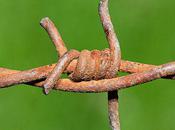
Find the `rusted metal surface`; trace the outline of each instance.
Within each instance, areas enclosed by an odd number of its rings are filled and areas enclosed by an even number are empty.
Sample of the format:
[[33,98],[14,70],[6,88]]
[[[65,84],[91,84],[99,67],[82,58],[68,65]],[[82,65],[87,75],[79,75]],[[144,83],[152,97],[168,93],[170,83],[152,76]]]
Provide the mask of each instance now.
[[[115,77],[117,72],[118,72],[121,60],[121,54],[120,45],[114,29],[109,13],[108,4],[109,1],[107,0],[101,0],[99,6],[99,13],[102,25],[108,41],[110,50],[110,66],[106,71],[105,79],[113,78]],[[108,92],[108,113],[110,125],[112,130],[120,130],[120,125],[118,107],[119,106],[118,99],[118,91],[111,91],[113,92]]]
[[[119,42],[117,38],[114,30],[113,27],[108,10],[108,0],[101,0],[99,6],[99,13],[104,30],[109,44],[110,51],[109,55],[107,55],[104,59],[105,55],[105,51],[101,51],[95,50],[91,52],[87,50],[83,50],[80,54],[77,52],[73,54],[74,50],[73,52],[69,52],[64,55],[61,57],[51,73],[47,78],[44,85],[44,89],[46,94],[50,93],[49,92],[54,86],[60,77],[61,73],[64,71],[67,66],[74,58],[78,58],[78,62],[76,68],[73,72],[69,77],[74,81],[82,81],[95,79],[97,80],[105,78],[107,79],[112,78],[114,78],[116,74],[118,71],[121,59],[121,54]],[[118,109],[117,110],[114,108],[118,108],[118,100],[118,96],[114,96],[118,94],[117,90],[113,92],[108,92],[108,104],[109,119],[112,130],[120,130],[119,120],[118,113]],[[46,30],[50,36],[55,45],[58,55],[60,49],[58,43],[55,39],[60,36],[55,36],[53,31],[52,30],[57,30],[53,25],[52,21],[48,18],[46,18],[41,21],[41,24]],[[60,44],[66,48],[63,43],[64,43],[61,38],[61,42]],[[54,28],[55,29],[48,29],[50,28]],[[50,31],[51,30],[51,34]]]
[[50,93],[49,92],[54,86],[60,77],[62,73],[68,65],[73,59],[78,58],[79,54],[79,52],[75,50],[72,50],[66,53],[61,57],[56,65],[49,76],[47,78],[44,85],[44,89],[46,94]]
[[[106,92],[111,91],[118,90],[130,87],[134,87],[136,85],[141,84],[164,77],[171,76],[175,75],[175,62],[171,62],[160,66],[154,67],[153,69],[141,72],[131,74],[126,76],[118,77],[110,79],[94,80],[89,81],[75,82],[69,79],[61,79],[58,81],[54,87],[54,89],[65,91],[76,92],[91,92],[95,93],[102,92]],[[1,88],[23,83],[29,84],[40,87],[43,87],[44,81],[47,76],[48,73],[44,73],[40,71],[37,73],[34,71],[33,75],[31,70],[29,71],[23,71],[12,74],[0,76],[0,86]],[[44,67],[47,69],[50,67],[46,66]],[[42,66],[43,71],[46,72],[44,68]],[[17,78],[19,79],[15,79],[15,77]]]
[[[59,90],[77,92],[105,92],[123,89],[125,88],[132,87],[136,85],[145,83],[154,80],[158,79],[162,77],[174,75],[175,73],[175,62],[171,62],[173,63],[169,63],[162,65],[150,70],[144,72],[136,73],[125,76],[109,79],[95,80],[78,82],[74,82],[68,79],[60,79],[57,83],[55,87],[55,89]],[[42,87],[42,82],[35,84]]]
[[55,46],[58,53],[60,57],[66,52],[67,52],[67,49],[65,45],[63,40],[62,39],[60,34],[52,21],[47,17],[45,18],[43,18],[40,23],[40,24],[47,32]]
[[120,126],[119,113],[119,106],[118,97],[118,93],[115,91],[110,91],[112,92],[108,92],[108,109],[109,119],[110,125],[113,130],[120,130]]
[[[90,92],[94,93],[103,92],[108,92],[108,109],[110,125],[113,130],[120,130],[119,114],[118,107],[118,90],[130,87],[152,81],[161,78],[171,79],[175,79],[175,62],[173,62],[158,66],[123,60],[121,60],[121,54],[120,45],[118,40],[109,14],[108,7],[108,0],[100,0],[99,9],[99,13],[101,21],[109,46],[109,48],[100,51],[98,50],[91,50],[93,51],[85,50],[79,52],[75,50],[68,51],[57,29],[52,21],[48,17],[41,20],[40,25],[45,29],[55,46],[58,54],[59,59],[57,64],[48,65],[36,68],[29,70],[22,71],[12,70],[4,68],[0,68],[0,87],[2,88],[7,87],[18,84],[26,84],[44,88],[46,94],[48,94],[51,89],[74,92]],[[126,76],[116,77],[118,71],[130,73],[134,73]],[[59,79],[62,73],[68,74],[69,79]]]
[[[11,82],[9,83],[3,83],[4,85],[2,86],[9,86],[17,84],[24,83],[37,80],[44,79],[48,76],[48,74],[52,71],[56,64],[53,64],[49,65],[43,66],[28,70],[23,71],[7,69],[8,68],[0,68],[0,79],[2,78],[4,82]],[[119,71],[124,72],[131,73],[135,73],[147,71],[157,67],[159,66],[154,65],[150,65],[141,63],[124,60],[121,60],[121,64],[119,70]],[[74,71],[76,67],[77,63],[77,60],[73,60],[68,66],[64,72],[65,73],[70,73]],[[160,78],[173,79],[173,80],[175,79],[175,75],[170,75],[172,76],[162,77]],[[12,81],[10,81],[14,78],[12,77],[16,77],[16,80]],[[35,75],[32,75],[32,73],[35,73]],[[0,81],[1,83],[1,79]],[[19,76],[20,75],[22,76]]]

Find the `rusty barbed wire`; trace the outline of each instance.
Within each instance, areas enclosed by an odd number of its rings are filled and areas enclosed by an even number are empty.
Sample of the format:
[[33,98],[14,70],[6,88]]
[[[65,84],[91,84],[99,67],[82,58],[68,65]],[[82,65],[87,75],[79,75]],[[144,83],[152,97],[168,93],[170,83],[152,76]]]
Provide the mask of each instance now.
[[[109,13],[108,8],[108,0],[100,0],[99,9],[99,13],[102,24],[109,46],[110,47],[102,51],[96,50],[88,51],[90,50],[84,50],[80,52],[76,50],[72,50],[68,51],[62,39],[60,34],[52,21],[47,17],[42,19],[40,23],[41,25],[46,31],[54,44],[58,54],[60,58],[56,64],[48,65],[36,68],[29,70],[22,71],[12,70],[4,68],[0,68],[0,87],[3,88],[11,86],[18,84],[26,84],[44,88],[44,91],[47,95],[51,89],[55,89],[59,90],[75,92],[108,92],[108,109],[110,125],[113,130],[120,130],[120,125],[118,107],[118,90],[130,87],[157,79],[162,78],[170,79],[175,80],[175,62],[173,62],[158,66],[145,64],[123,60],[121,60],[121,56],[120,45],[113,27]],[[126,76],[116,77],[118,71],[133,73]],[[60,79],[61,73],[65,73],[69,75],[69,79]]]
[[[59,79],[54,87],[54,89],[64,91],[86,93],[84,92],[91,93],[95,93],[106,92],[110,91],[123,89],[131,87],[133,87],[136,85],[141,84],[155,80],[161,78],[165,78],[174,80],[175,79],[174,74],[175,76],[175,62],[171,62],[163,65],[153,67],[145,64],[140,64],[144,66],[144,68],[142,69],[138,67],[138,69],[131,68],[128,70],[132,70],[133,74],[132,74],[125,76],[108,79],[95,80],[87,81],[75,82],[69,79]],[[23,71],[12,70],[4,68],[0,68],[0,88],[4,88],[19,84],[25,84],[32,85],[38,87],[43,88],[44,82],[44,81],[49,74],[52,70],[52,68],[56,65],[52,64],[54,65],[49,65],[29,70]],[[135,65],[137,66],[138,65],[139,67],[139,63]],[[134,62],[130,62],[134,64],[136,63]],[[125,66],[125,62],[123,62],[124,64]],[[137,72],[134,71],[139,71]]]

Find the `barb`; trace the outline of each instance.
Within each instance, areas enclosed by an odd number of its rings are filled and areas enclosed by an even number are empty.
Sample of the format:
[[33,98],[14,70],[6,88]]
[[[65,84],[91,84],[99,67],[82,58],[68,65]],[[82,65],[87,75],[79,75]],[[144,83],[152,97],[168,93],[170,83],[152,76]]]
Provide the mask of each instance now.
[[54,86],[56,82],[60,77],[62,73],[64,70],[73,59],[78,58],[79,54],[79,52],[75,50],[71,50],[73,51],[70,51],[64,55],[60,58],[57,64],[54,68],[53,70],[46,80],[44,86],[43,84],[45,92],[47,95],[49,92]]
[[[111,65],[109,69],[106,71],[108,72],[105,77],[106,78],[111,78],[115,77],[115,76],[118,71],[120,65],[121,59],[121,54],[120,45],[118,39],[114,30],[113,23],[112,25],[111,19],[109,14],[108,3],[110,1],[106,0],[101,0],[99,6],[99,13],[103,27],[104,30],[106,34],[106,37],[108,41],[110,49],[111,63],[110,63]],[[120,130],[119,112],[118,107],[119,106],[118,99],[118,91],[111,91],[113,92],[108,92],[108,112],[110,124],[112,130]]]
[[67,49],[57,29],[52,21],[47,17],[41,20],[40,24],[47,32],[51,39],[54,44],[57,51],[58,55],[59,56],[61,57],[51,73],[46,80],[44,86],[44,90],[45,94],[48,94],[50,90],[54,87],[56,81],[58,80],[62,73],[70,62],[74,59],[78,57],[79,53],[75,50],[73,50],[65,54],[67,51]]
[[67,53],[67,49],[65,45],[63,40],[62,40],[61,36],[58,31],[53,22],[47,17],[45,18],[44,18],[40,21],[40,25],[46,30],[51,39],[54,44],[59,55],[57,55],[61,57],[66,51]]
[[[120,130],[119,114],[118,109],[118,90],[130,87],[152,81],[161,78],[171,79],[174,80],[175,78],[175,62],[173,62],[158,66],[150,65],[129,61],[121,60],[121,54],[119,42],[115,33],[111,20],[108,9],[108,0],[100,0],[99,11],[100,16],[104,31],[105,31],[107,40],[109,44],[109,48],[101,51],[95,50],[90,51],[86,50],[79,52],[75,50],[68,51],[57,29],[52,21],[48,18],[42,19],[40,23],[42,27],[46,30],[48,34],[55,46],[58,54],[60,58],[59,59],[57,64],[48,65],[24,71],[11,70],[4,68],[0,68],[0,87],[2,88],[7,87],[18,84],[26,84],[44,88],[46,95],[53,88],[58,90],[76,92],[90,92],[94,93],[103,92],[108,92],[108,110],[111,128],[114,130]],[[118,71],[133,73],[129,75],[120,77],[114,77]],[[62,73],[69,74],[69,79],[59,79]]]

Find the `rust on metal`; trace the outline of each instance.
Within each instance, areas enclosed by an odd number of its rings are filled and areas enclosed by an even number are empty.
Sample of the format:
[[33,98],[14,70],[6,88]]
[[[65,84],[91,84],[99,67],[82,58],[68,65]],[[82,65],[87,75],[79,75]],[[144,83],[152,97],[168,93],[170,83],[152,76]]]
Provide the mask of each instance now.
[[40,24],[47,32],[55,46],[58,53],[60,57],[66,52],[67,52],[67,49],[62,39],[60,34],[52,21],[47,17],[45,18],[43,18],[40,22]]
[[[45,93],[48,94],[51,89],[73,92],[84,92],[90,93],[108,92],[108,110],[110,125],[112,130],[120,130],[120,126],[118,106],[118,90],[131,87],[148,82],[161,78],[171,79],[174,80],[175,78],[175,62],[167,63],[159,66],[151,65],[135,62],[123,60],[121,58],[121,54],[120,45],[112,23],[109,12],[108,5],[109,0],[100,0],[99,9],[99,13],[101,21],[109,46],[109,48],[102,50],[83,50],[80,52],[76,50],[72,50],[68,51],[60,34],[52,21],[47,17],[42,19],[40,23],[43,28],[45,29],[49,36],[55,46],[59,59],[57,63],[55,64],[43,66],[24,71],[12,70],[4,68],[0,68],[0,88],[4,88],[18,84],[26,84],[39,87],[44,89]],[[115,75],[120,71],[122,72],[133,73],[125,76],[119,77]],[[68,79],[59,79],[62,73],[68,74]]]
[[[99,6],[99,13],[102,25],[107,38],[110,50],[110,66],[106,71],[105,79],[113,78],[115,77],[117,72],[118,72],[120,66],[121,58],[121,53],[119,41],[117,37],[111,20],[108,7],[108,0],[101,0]],[[118,91],[116,90],[117,91],[108,92],[108,113],[110,125],[112,130],[120,130],[119,112],[118,107],[119,109],[118,96]]]
[[[131,74],[126,76],[118,77],[110,79],[94,80],[89,81],[75,82],[69,79],[61,79],[55,84],[54,89],[58,90],[74,92],[90,92],[94,93],[105,92],[111,91],[118,90],[130,87],[134,87],[136,85],[141,84],[164,77],[172,77],[175,73],[175,62],[171,62],[163,65],[161,65],[145,71]],[[43,73],[39,70],[38,75],[36,74],[32,75],[31,69],[29,72],[25,71],[18,72],[14,72],[14,74],[10,74],[0,75],[0,86],[1,88],[8,87],[13,85],[25,83],[25,84],[29,84],[43,88],[44,81],[47,76],[49,72],[47,73]],[[11,69],[7,71],[11,73]],[[15,79],[16,76],[19,79]],[[44,68],[42,68],[43,70],[44,72]]]
[[54,86],[60,77],[62,73],[67,66],[71,61],[79,56],[79,52],[75,50],[72,50],[66,53],[61,57],[56,65],[49,76],[47,78],[44,85],[44,89],[46,94],[50,93],[49,92]]

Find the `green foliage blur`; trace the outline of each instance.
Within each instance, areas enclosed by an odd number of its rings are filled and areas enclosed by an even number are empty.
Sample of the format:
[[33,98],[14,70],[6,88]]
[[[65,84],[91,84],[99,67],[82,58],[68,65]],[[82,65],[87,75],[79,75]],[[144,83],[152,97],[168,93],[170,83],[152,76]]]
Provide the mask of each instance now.
[[[97,9],[99,0],[0,0],[0,66],[15,69],[24,70],[53,63],[57,61],[57,55],[54,47],[46,33],[39,25],[39,21],[46,16],[50,17],[56,24],[69,50],[73,48],[80,50],[85,49],[102,49],[108,47],[102,27],[99,18]],[[9,88],[0,90],[0,130],[110,130],[108,125],[107,106],[107,97],[105,93],[101,94],[89,94],[67,93],[56,91],[52,91],[47,97],[43,94],[41,89],[25,85],[19,85]],[[122,54],[122,59],[126,59],[146,63],[159,65],[174,60],[175,36],[175,0],[110,0],[110,13],[121,44]],[[123,130],[174,130],[175,126],[174,122],[175,116],[175,81],[161,79],[153,82],[120,91],[119,93],[121,128]]]

